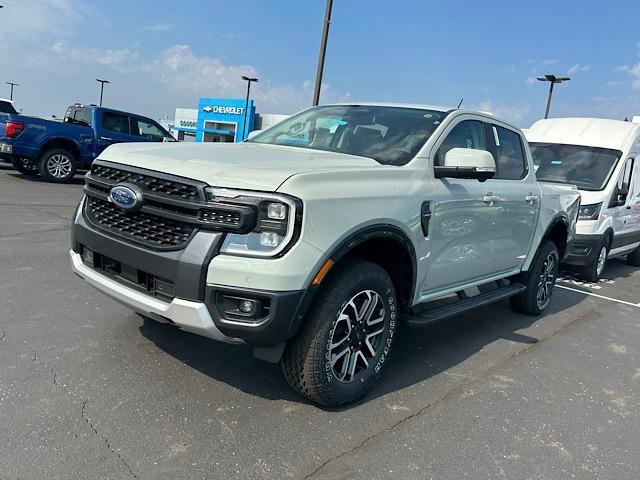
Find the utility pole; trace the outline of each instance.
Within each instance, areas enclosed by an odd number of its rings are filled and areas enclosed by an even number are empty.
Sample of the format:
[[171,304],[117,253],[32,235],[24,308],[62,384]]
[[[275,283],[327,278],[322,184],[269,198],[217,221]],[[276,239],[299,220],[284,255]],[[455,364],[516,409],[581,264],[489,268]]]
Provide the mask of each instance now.
[[547,74],[542,77],[538,77],[537,80],[545,82],[550,82],[548,97],[546,107],[544,118],[547,119],[549,114],[551,101],[555,84],[560,83],[571,80],[569,77],[558,77],[552,74]]
[[101,84],[100,91],[100,95],[99,106],[102,106],[103,100],[103,94],[104,86],[105,82],[107,84],[111,83],[110,81],[96,78],[95,80]]
[[241,78],[247,82],[247,91],[246,96],[244,113],[243,120],[243,126],[240,139],[241,141],[245,139],[245,135],[246,127],[248,104],[250,96],[250,88],[252,82],[259,82],[258,78],[251,77],[242,75]]
[[330,23],[331,23],[331,17],[333,0],[327,0],[323,28],[321,43],[318,61],[315,86],[312,105],[314,106],[318,105],[320,96],[325,57],[327,43]]
[[13,96],[14,86],[19,86],[19,84],[11,82],[6,82],[6,84],[10,85],[10,100],[13,100]]

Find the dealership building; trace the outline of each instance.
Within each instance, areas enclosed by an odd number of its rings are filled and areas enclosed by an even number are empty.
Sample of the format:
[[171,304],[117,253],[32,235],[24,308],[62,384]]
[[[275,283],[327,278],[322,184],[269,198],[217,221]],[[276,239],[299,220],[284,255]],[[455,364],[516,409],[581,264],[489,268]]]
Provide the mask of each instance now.
[[214,142],[239,142],[246,138],[251,131],[264,129],[285,119],[289,115],[265,114],[257,113],[252,100],[246,106],[245,99],[200,98],[197,109],[176,108],[174,121],[166,120],[161,122],[174,137],[181,141]]

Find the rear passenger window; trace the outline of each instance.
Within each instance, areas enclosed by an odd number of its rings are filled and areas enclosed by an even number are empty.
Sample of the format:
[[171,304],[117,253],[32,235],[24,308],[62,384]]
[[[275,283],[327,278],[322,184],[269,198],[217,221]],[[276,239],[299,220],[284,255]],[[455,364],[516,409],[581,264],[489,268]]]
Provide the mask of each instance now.
[[518,180],[522,178],[526,171],[525,155],[520,137],[517,133],[499,126],[492,126],[491,129],[493,131],[496,148],[497,162],[496,160],[497,173],[495,178],[502,179]]
[[453,148],[462,148],[483,150],[487,150],[483,131],[482,122],[473,120],[466,120],[457,124],[448,134],[436,153],[434,160],[434,166],[443,166],[446,153]]
[[103,128],[106,130],[117,133],[128,134],[130,133],[129,122],[129,116],[112,112],[103,112]]

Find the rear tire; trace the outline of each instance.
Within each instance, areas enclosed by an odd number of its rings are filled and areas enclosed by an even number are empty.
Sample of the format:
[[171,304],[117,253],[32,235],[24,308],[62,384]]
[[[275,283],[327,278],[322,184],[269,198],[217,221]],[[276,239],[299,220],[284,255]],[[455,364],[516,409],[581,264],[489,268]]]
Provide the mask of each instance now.
[[46,180],[51,182],[62,183],[67,181],[73,177],[77,168],[77,162],[75,156],[70,152],[64,149],[59,148],[55,148],[47,151],[42,155],[38,163],[38,169],[42,177]]
[[34,176],[39,173],[38,168],[36,164],[33,160],[25,158],[21,158],[13,157],[11,162],[15,170],[16,170],[22,174],[30,176]]
[[559,265],[559,255],[557,247],[552,241],[546,241],[540,246],[529,270],[521,275],[520,281],[526,285],[526,290],[510,298],[511,307],[518,312],[530,315],[540,315],[546,308],[550,302],[555,284]]
[[640,267],[640,246],[639,246],[627,255],[626,259],[626,263],[631,266],[638,267]]
[[598,249],[598,256],[588,265],[578,270],[578,273],[581,278],[589,282],[595,283],[599,280],[601,275],[604,270],[608,256],[610,244],[609,237],[605,235]]
[[397,301],[394,286],[387,272],[378,265],[362,260],[348,260],[345,264],[337,268],[326,281],[313,304],[298,335],[287,348],[281,361],[281,366],[286,379],[293,389],[317,403],[325,406],[334,407],[354,400],[365,394],[378,380],[389,355],[397,333],[398,323]]

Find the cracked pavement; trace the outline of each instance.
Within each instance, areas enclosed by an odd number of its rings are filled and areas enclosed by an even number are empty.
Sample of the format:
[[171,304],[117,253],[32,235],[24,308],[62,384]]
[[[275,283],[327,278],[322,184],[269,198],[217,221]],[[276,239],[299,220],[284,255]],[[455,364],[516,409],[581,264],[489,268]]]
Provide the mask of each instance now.
[[[640,308],[557,288],[550,310],[540,319],[514,314],[503,302],[422,330],[403,330],[381,383],[361,402],[336,410],[316,408],[290,391],[276,366],[252,359],[249,347],[225,345],[144,320],[85,284],[71,273],[68,260],[69,221],[81,193],[81,179],[70,185],[52,185],[23,177],[0,162],[0,285],[4,300],[0,304],[0,479],[49,478],[151,479],[206,478],[456,479],[639,478],[640,403]],[[618,261],[611,261],[604,274],[612,283],[566,286],[637,304],[640,300],[640,273]]]

